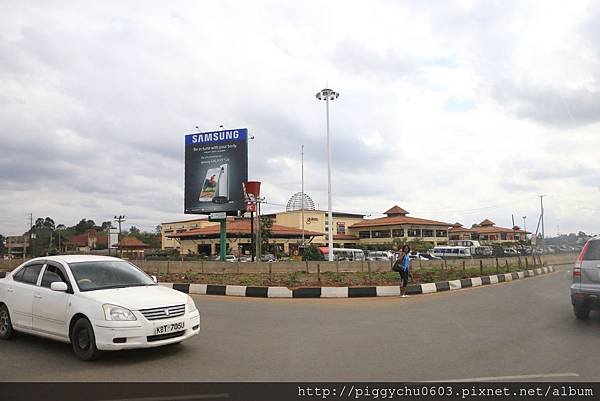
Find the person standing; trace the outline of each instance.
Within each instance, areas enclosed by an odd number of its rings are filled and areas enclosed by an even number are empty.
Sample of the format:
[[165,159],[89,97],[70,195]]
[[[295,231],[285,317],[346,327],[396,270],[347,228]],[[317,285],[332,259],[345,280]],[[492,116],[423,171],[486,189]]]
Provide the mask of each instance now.
[[406,288],[408,284],[410,269],[411,260],[410,259],[410,248],[407,244],[402,247],[402,251],[400,255],[400,272],[401,284],[400,289],[401,297],[407,297],[406,292]]

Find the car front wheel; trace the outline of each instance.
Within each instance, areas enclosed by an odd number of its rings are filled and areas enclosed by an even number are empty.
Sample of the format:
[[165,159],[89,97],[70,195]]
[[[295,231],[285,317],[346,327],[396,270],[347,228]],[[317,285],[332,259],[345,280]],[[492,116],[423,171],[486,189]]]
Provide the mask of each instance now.
[[14,336],[14,331],[12,325],[8,308],[3,304],[0,308],[0,338],[5,340],[9,339]]
[[80,359],[86,361],[92,360],[98,357],[99,352],[96,346],[94,332],[91,323],[85,318],[80,318],[73,326],[71,333],[71,341],[74,353]]
[[574,313],[578,320],[579,319],[584,320],[589,318],[590,313],[590,309],[585,307],[574,307]]

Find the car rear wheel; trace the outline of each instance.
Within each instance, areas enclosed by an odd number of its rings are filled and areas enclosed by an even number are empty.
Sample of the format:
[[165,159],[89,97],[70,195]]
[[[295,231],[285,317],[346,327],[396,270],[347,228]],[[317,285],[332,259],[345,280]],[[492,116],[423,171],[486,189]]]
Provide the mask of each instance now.
[[94,332],[91,324],[86,318],[80,318],[73,326],[70,337],[74,353],[80,360],[88,361],[98,358],[99,352],[96,346]]
[[579,319],[584,320],[589,318],[590,313],[590,309],[585,307],[574,307],[574,313],[578,320]]
[[5,340],[9,339],[14,336],[14,331],[12,325],[8,308],[3,304],[0,308],[0,338]]

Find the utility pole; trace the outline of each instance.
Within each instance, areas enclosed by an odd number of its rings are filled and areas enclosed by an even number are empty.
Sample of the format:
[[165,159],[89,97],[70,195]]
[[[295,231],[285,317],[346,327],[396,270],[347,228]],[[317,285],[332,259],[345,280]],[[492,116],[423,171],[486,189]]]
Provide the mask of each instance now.
[[542,254],[544,253],[545,245],[545,238],[544,219],[544,214],[543,197],[546,195],[539,195],[540,199],[541,220],[542,238],[541,237],[542,247]]
[[32,235],[33,229],[33,220],[32,213],[30,213],[30,226],[28,243],[29,244],[24,245],[24,250],[23,257],[25,260],[27,248],[27,245],[29,246],[29,250],[33,257],[33,253],[32,250],[33,248],[32,243],[33,233]]
[[114,216],[115,222],[118,222],[119,232],[118,236],[119,252],[119,257],[122,257],[122,247],[120,243],[121,239],[122,226],[120,225],[125,221],[125,217],[124,215],[120,215],[118,216]]

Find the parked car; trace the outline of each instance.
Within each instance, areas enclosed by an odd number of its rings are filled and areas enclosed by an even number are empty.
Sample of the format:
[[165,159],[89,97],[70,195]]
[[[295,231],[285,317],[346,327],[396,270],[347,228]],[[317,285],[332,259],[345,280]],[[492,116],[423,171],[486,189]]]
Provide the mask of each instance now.
[[503,251],[504,255],[509,256],[517,256],[519,253],[516,249],[512,248],[504,248]]
[[274,262],[276,261],[276,257],[272,254],[262,254],[260,260],[263,262]]
[[200,316],[192,298],[181,292],[158,285],[155,279],[130,262],[114,257],[86,255],[66,255],[37,258],[25,262],[0,280],[0,339],[8,340],[18,331],[70,343],[76,356],[83,360],[91,360],[97,357],[100,351],[155,347],[185,341],[200,332]]
[[587,319],[591,310],[600,310],[600,237],[588,240],[579,255],[572,272],[572,284],[570,288],[571,298],[575,316],[579,319]]
[[428,253],[422,253],[421,255],[424,259],[431,260],[440,260],[443,258],[438,257]]

